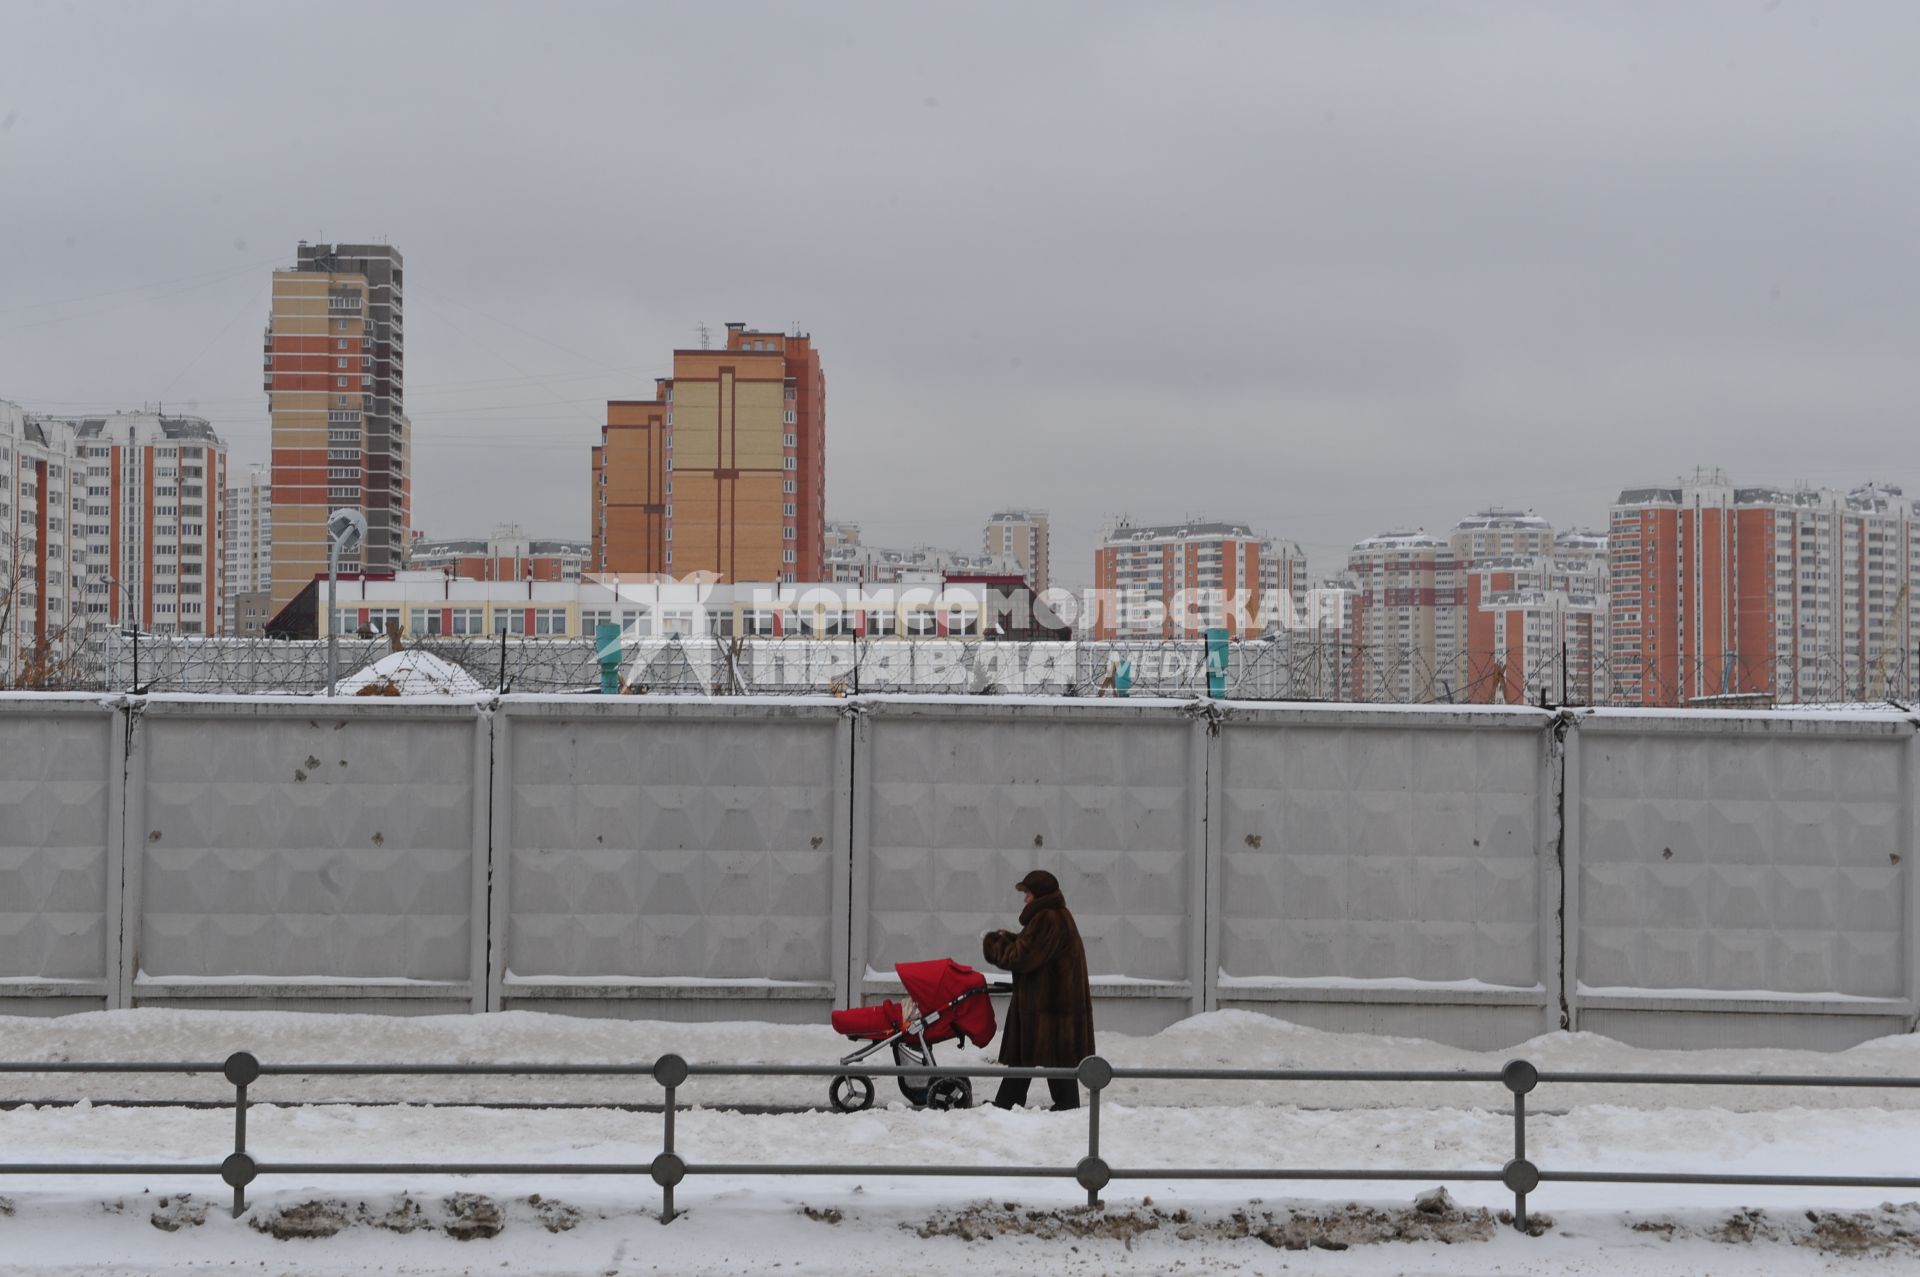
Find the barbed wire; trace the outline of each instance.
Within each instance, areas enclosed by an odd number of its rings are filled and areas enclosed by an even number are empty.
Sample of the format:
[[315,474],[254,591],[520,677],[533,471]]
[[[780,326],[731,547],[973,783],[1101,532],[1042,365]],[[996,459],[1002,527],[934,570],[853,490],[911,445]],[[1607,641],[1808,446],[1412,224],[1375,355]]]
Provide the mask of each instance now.
[[[1911,704],[1920,694],[1920,653],[1907,660],[1830,656],[1791,669],[1738,660],[1708,662],[1621,656],[1595,664],[1579,651],[1545,657],[1524,668],[1472,651],[1442,663],[1418,649],[1284,633],[1274,638],[1228,644],[1224,673],[1225,694],[1236,699],[1399,704],[1535,703],[1610,706]],[[1199,640],[982,641],[969,639],[725,638],[671,636],[628,639],[620,647],[614,685],[622,694],[780,695],[884,692],[988,695],[1201,696],[1209,694],[1207,643]],[[326,642],[96,633],[9,679],[12,685],[71,690],[317,695],[327,684]],[[599,693],[603,671],[593,641],[583,639],[470,636],[416,638],[404,644],[457,666],[488,692]],[[388,639],[342,638],[338,669],[344,679],[391,653]]]

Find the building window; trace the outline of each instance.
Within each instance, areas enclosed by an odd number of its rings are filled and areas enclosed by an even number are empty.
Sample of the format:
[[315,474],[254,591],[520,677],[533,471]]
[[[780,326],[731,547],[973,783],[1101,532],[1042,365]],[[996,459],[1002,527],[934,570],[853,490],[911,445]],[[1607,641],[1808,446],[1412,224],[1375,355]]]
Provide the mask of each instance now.
[[792,479],[787,479],[783,481],[783,492],[787,494],[793,494],[797,493],[797,481]]
[[506,634],[517,636],[526,636],[526,612],[522,609],[502,609],[495,612],[493,632],[497,635]]
[[562,637],[568,633],[566,609],[540,609],[535,611],[535,634],[539,636]]
[[788,563],[795,563],[797,560],[797,555],[795,549],[789,548],[783,552],[783,562]]
[[783,446],[788,447],[793,447],[797,446],[797,436],[792,433],[788,433],[783,436]]
[[791,425],[797,423],[796,412],[791,409],[787,409],[784,414],[784,423]]
[[482,608],[453,608],[451,612],[451,633],[457,636],[478,635],[484,633]]
[[443,632],[444,613],[441,609],[433,608],[427,609],[415,608],[410,611],[409,620],[409,632],[416,637],[427,636],[441,636]]
[[793,470],[797,469],[797,458],[790,456],[783,458],[783,468],[787,470]]

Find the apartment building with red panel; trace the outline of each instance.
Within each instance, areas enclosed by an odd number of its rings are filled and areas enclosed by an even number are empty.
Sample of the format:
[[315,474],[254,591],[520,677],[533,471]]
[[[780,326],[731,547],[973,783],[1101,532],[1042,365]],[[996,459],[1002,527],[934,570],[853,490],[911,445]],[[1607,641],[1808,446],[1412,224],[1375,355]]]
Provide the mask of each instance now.
[[1085,619],[1094,638],[1195,638],[1214,628],[1225,628],[1233,639],[1246,639],[1291,624],[1294,601],[1306,585],[1306,559],[1297,544],[1265,536],[1240,523],[1201,521],[1172,525],[1136,525],[1122,521],[1109,526],[1095,554],[1094,579],[1097,615]]
[[211,635],[224,633],[226,598],[222,549],[227,448],[204,419],[144,411],[74,418],[28,413],[13,404],[0,403],[0,659],[9,679],[55,646],[110,627],[131,625],[148,632]]
[[1612,679],[1617,703],[1658,706],[1712,703],[1715,698],[1765,698],[1778,703],[1824,703],[1870,699],[1911,691],[1918,677],[1912,636],[1920,633],[1920,516],[1898,487],[1868,484],[1848,492],[1815,488],[1736,487],[1719,471],[1703,471],[1677,485],[1623,490],[1610,515]]
[[1463,569],[1468,592],[1466,653],[1468,701],[1514,704],[1545,699],[1555,703],[1602,704],[1608,692],[1605,671],[1607,596],[1603,564],[1589,556],[1501,555],[1477,560]]
[[358,508],[368,520],[366,541],[342,561],[342,570],[390,573],[404,566],[410,537],[411,439],[404,398],[403,262],[400,252],[388,245],[300,243],[293,270],[273,272],[271,309],[264,347],[264,382],[271,418],[273,527],[271,605],[277,611],[328,565],[327,518],[333,509]]

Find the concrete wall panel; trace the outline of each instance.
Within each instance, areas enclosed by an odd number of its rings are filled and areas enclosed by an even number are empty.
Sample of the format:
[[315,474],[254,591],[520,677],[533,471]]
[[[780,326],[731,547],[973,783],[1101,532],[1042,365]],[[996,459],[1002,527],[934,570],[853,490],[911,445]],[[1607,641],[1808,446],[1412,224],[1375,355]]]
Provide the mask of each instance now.
[[[1392,1021],[1387,1008],[1453,1004],[1502,1010],[1460,1013],[1463,1039],[1476,1040],[1543,1028],[1555,973],[1547,968],[1553,919],[1540,909],[1544,883],[1557,880],[1554,831],[1543,822],[1545,789],[1551,778],[1551,716],[1538,711],[1372,714],[1235,707],[1221,732],[1217,1005],[1249,1005],[1338,1027],[1337,1003],[1373,1024]],[[1430,1026],[1436,1017],[1419,1011],[1404,1020]]]
[[473,882],[484,869],[485,828],[476,828],[477,709],[472,705],[154,698],[137,717],[132,750],[138,758],[131,841],[134,852],[134,996],[142,1000],[228,996],[257,985],[281,996],[459,996],[473,979]]
[[1574,984],[1582,1024],[1632,1033],[1638,1016],[1751,1014],[1825,1016],[1833,1034],[1864,1015],[1908,1021],[1912,1015],[1912,725],[1864,717],[1849,721],[1786,716],[1644,716],[1598,713],[1580,725],[1578,948]]
[[505,891],[498,974],[501,999],[544,999],[553,1010],[658,1015],[658,1006],[617,1008],[618,1000],[701,1002],[716,1016],[744,1013],[729,1001],[804,999],[826,1007],[844,982],[844,889],[836,902],[835,882],[844,883],[844,800],[838,791],[846,745],[837,701],[773,712],[750,702],[544,702],[513,698],[502,707],[497,758],[496,892]]
[[1141,707],[890,701],[874,705],[863,717],[856,757],[867,824],[854,850],[857,877],[854,958],[868,992],[891,992],[893,963],[944,956],[984,969],[980,936],[993,928],[1017,929],[1022,901],[1014,886],[1028,869],[1047,869],[1059,878],[1082,934],[1097,994],[1108,1000],[1166,1000],[1166,1006],[1114,1008],[1113,1015],[1136,1025],[1179,1017],[1193,1000],[1199,919],[1197,873],[1204,855],[1204,791],[1192,783],[1191,766],[1205,739],[1176,706]]
[[98,697],[0,696],[0,1013],[54,1009],[95,1009],[109,1005],[118,959],[118,895],[119,715]]
[[946,955],[978,965],[982,931],[1018,923],[1014,881],[1034,866],[1059,874],[1086,938],[1103,1027],[1140,1031],[1207,1007],[1250,1007],[1328,1028],[1421,1034],[1476,1047],[1509,1044],[1564,1024],[1666,1046],[1742,1043],[1838,1047],[1915,1024],[1919,737],[1904,715],[1550,713],[1524,708],[1410,708],[959,696],[507,698],[468,702],[165,697],[118,698],[0,695],[0,1010],[46,1013],[137,1004],[375,1009],[416,1014],[525,1005],[585,1014],[816,1021],[833,1005],[894,993],[893,962]]

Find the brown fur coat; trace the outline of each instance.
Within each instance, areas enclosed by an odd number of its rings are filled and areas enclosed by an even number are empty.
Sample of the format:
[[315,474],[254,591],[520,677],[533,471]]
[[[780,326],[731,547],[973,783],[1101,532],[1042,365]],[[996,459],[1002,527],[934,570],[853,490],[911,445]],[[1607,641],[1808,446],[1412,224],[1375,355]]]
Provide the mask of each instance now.
[[985,961],[1013,973],[1013,990],[1002,1033],[1000,1063],[1020,1067],[1073,1067],[1095,1052],[1092,1006],[1086,955],[1076,924],[1058,891],[1036,897],[1020,914],[1021,930],[1017,935],[1003,930],[990,933],[982,941]]

